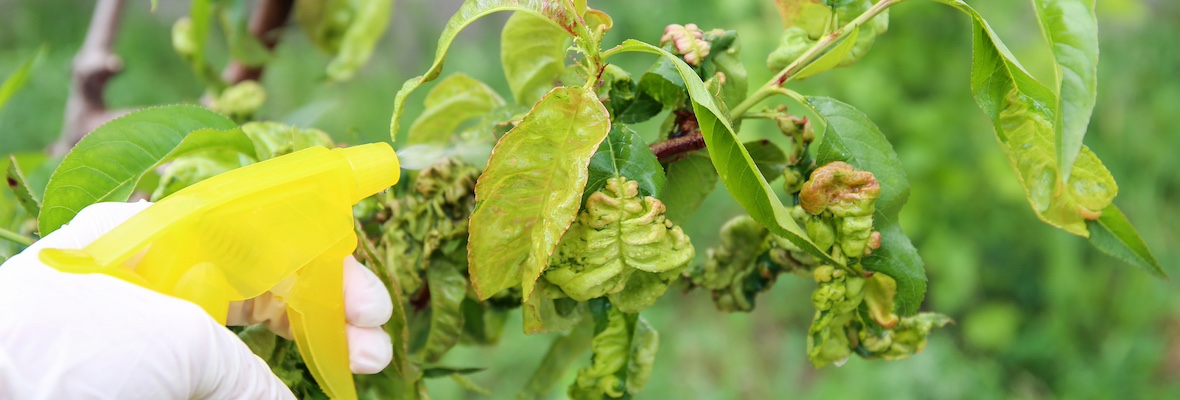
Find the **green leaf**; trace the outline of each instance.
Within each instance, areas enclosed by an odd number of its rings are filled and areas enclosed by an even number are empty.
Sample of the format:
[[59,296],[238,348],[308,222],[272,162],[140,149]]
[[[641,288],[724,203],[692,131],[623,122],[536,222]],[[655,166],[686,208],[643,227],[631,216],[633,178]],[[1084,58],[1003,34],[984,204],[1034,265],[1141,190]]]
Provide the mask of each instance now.
[[641,195],[659,197],[665,186],[665,178],[663,170],[654,154],[640,136],[625,125],[615,124],[590,161],[588,169],[589,177],[583,196],[583,202],[586,197],[602,188],[608,179],[620,176],[638,182]]
[[620,51],[638,51],[656,54],[672,60],[686,84],[700,128],[712,161],[722,181],[735,200],[756,220],[774,233],[787,239],[800,248],[833,265],[841,265],[809,239],[806,234],[790,216],[787,209],[776,196],[768,183],[757,170],[753,160],[739,141],[728,117],[721,111],[692,68],[677,57],[657,47],[635,40],[627,40],[621,46]]
[[491,396],[494,394],[488,389],[483,387],[465,375],[461,374],[451,374],[449,377],[459,386],[471,392],[483,395],[484,396]]
[[610,130],[609,114],[594,93],[581,87],[555,88],[539,102],[519,124],[501,138],[476,186],[477,205],[470,218],[469,267],[472,285],[482,301],[500,291],[521,284],[524,299],[529,299],[535,283],[548,264],[549,257],[556,247],[560,238],[576,217],[588,176],[587,167],[591,157]]
[[524,387],[517,395],[517,399],[534,399],[543,398],[552,392],[557,383],[563,379],[571,366],[580,359],[590,347],[591,340],[593,336],[593,324],[587,319],[573,329],[567,334],[559,336],[552,342],[541,362]]
[[688,154],[685,158],[669,164],[667,168],[667,183],[664,193],[660,198],[666,207],[665,215],[667,219],[679,224],[687,222],[689,218],[699,207],[704,200],[715,188],[718,179],[718,175],[706,151],[696,151]]
[[[207,61],[205,51],[207,47],[207,40],[217,4],[212,0],[193,0],[190,4],[188,20],[183,22],[188,22],[187,30],[182,30],[183,34],[187,35],[187,38],[181,39],[191,46],[187,53],[182,55],[189,63],[196,76],[206,83],[220,88],[225,85]],[[178,38],[173,38],[174,46]],[[178,32],[174,29],[174,35]]]
[[9,161],[6,170],[6,183],[15,196],[18,203],[32,216],[40,215],[40,202],[37,200],[25,178],[14,155],[9,155]]
[[787,156],[780,147],[769,140],[765,139],[746,142],[743,145],[758,169],[767,181],[772,181],[782,175],[788,161]]
[[426,271],[427,284],[429,288],[431,309],[429,332],[425,342],[417,355],[423,362],[430,363],[438,362],[444,354],[456,344],[461,334],[464,321],[461,310],[461,304],[467,293],[467,279],[448,262],[431,262]]
[[354,5],[354,17],[344,34],[337,56],[328,64],[326,72],[330,80],[338,82],[348,80],[368,61],[377,43],[381,39],[392,16],[393,6],[393,0],[361,0],[348,2]]
[[107,201],[127,201],[140,178],[160,165],[179,156],[197,151],[216,150],[230,150],[254,157],[254,144],[231,120],[217,113],[196,106],[176,105],[142,109],[108,122],[87,135],[67,154],[51,177],[47,186],[39,219],[40,233],[47,235],[69,221],[82,209],[91,204]]
[[251,34],[249,30],[250,8],[251,3],[245,0],[224,1],[224,7],[220,13],[220,21],[228,44],[230,55],[233,59],[246,66],[260,66],[266,63],[270,58],[270,52],[263,43]]
[[501,33],[501,60],[506,77],[514,98],[518,104],[531,105],[535,103],[556,85],[553,84],[563,72],[570,34],[552,23],[550,19],[523,12],[516,12],[508,19]]
[[453,375],[467,375],[484,371],[487,368],[477,367],[457,367],[435,366],[423,368],[422,375],[423,378],[432,378],[449,377]]
[[913,315],[918,309],[926,292],[926,278],[923,263],[917,251],[899,225],[898,214],[909,196],[909,184],[901,163],[888,140],[875,124],[865,115],[851,106],[833,99],[824,97],[809,97],[805,105],[813,108],[814,112],[825,121],[826,129],[817,148],[817,165],[825,165],[834,161],[844,161],[857,168],[871,172],[880,186],[881,194],[877,200],[874,215],[874,227],[882,234],[881,247],[862,260],[862,265],[869,270],[885,273],[897,281],[897,296],[894,303],[896,313],[903,315]]
[[0,110],[2,110],[7,101],[26,83],[32,71],[33,66],[43,57],[46,52],[46,47],[42,46],[34,56],[23,63],[6,78],[0,85]]
[[1127,263],[1140,268],[1158,278],[1167,279],[1167,275],[1134,228],[1118,207],[1112,204],[1103,211],[1101,217],[1094,221],[1086,221],[1091,234],[1089,238],[1092,245],[1104,252]]
[[[537,283],[535,296],[525,299],[522,308],[523,329],[524,333],[529,335],[542,333],[565,332],[582,320],[585,309],[585,303],[579,303],[561,294],[561,290],[544,279],[540,279]],[[555,296],[561,295],[560,299],[551,297],[550,292]]]
[[848,36],[843,39],[840,43],[821,56],[796,74],[793,79],[800,80],[822,73],[837,67],[848,55],[855,45],[860,29],[859,27],[855,27]]
[[1035,80],[1019,64],[979,14],[961,0],[938,0],[972,16],[974,31],[972,89],[976,101],[993,122],[1000,146],[1014,169],[1034,211],[1040,219],[1051,225],[1080,236],[1089,236],[1085,221],[1097,218],[1101,211],[1110,205],[1117,192],[1117,185],[1109,172],[1093,152],[1083,145],[1067,182],[1063,183],[1058,166],[1055,143],[1058,99],[1051,90]]
[[666,108],[673,108],[679,105],[684,98],[685,88],[685,83],[673,61],[661,58],[649,68],[640,79],[638,86],[640,91],[656,100]]
[[504,104],[504,100],[492,89],[480,81],[465,74],[457,73],[442,80],[428,94],[424,103],[425,109],[410,127],[408,144],[445,143],[449,142],[455,131],[464,123],[471,119],[479,117]]
[[448,22],[440,36],[434,60],[429,70],[424,74],[406,81],[395,96],[393,114],[391,120],[391,138],[395,139],[400,125],[400,119],[407,97],[421,84],[435,79],[440,75],[448,48],[460,31],[475,20],[492,13],[502,11],[523,11],[543,18],[561,28],[571,35],[584,28],[582,19],[573,11],[572,4],[567,1],[555,0],[467,0]]
[[1035,0],[1034,3],[1041,26],[1051,46],[1056,63],[1056,82],[1059,96],[1057,105],[1058,115],[1055,132],[1058,161],[1057,167],[1063,180],[1068,181],[1075,161],[1081,152],[1083,141],[1096,100],[1097,92],[1097,70],[1099,59],[1098,27],[1094,8],[1096,0]]

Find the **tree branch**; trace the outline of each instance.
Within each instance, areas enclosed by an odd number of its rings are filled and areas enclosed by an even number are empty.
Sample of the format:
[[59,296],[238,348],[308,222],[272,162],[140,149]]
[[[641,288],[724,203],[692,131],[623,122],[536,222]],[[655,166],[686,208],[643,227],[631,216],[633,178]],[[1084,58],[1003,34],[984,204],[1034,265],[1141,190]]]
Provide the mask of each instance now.
[[[277,45],[281,30],[288,20],[294,5],[294,0],[261,0],[251,17],[250,26],[251,35],[258,39],[268,50],[272,50]],[[262,67],[253,67],[240,64],[237,60],[232,60],[223,73],[223,78],[231,85],[248,80],[259,81],[263,71]]]
[[122,62],[112,49],[123,6],[123,0],[98,0],[84,42],[73,60],[71,88],[67,102],[62,132],[59,140],[52,145],[50,152],[54,155],[62,155],[69,151],[84,135],[106,122],[124,113],[124,111],[107,111],[103,95],[108,80],[122,69]]
[[649,146],[661,164],[666,164],[678,160],[683,157],[686,153],[702,149],[706,146],[695,115],[691,110],[683,111],[674,111],[676,118],[674,125],[674,131],[670,133],[669,139],[654,143]]
[[699,129],[695,133],[654,143],[649,146],[661,164],[666,164],[680,159],[687,153],[705,148],[705,142]]

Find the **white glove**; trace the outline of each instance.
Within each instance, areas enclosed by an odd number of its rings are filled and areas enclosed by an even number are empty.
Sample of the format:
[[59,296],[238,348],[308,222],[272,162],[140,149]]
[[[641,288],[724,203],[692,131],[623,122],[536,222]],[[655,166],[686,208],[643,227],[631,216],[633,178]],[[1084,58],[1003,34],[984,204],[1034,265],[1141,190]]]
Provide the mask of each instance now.
[[[99,203],[83,209],[71,223],[50,234],[0,266],[0,399],[199,399],[208,398],[291,399],[293,394],[247,346],[193,303],[158,293],[105,275],[61,273],[39,262],[36,254],[43,248],[81,248],[151,204],[141,203]],[[350,257],[344,260],[344,291],[351,365],[355,373],[377,373],[393,358],[390,337],[379,327],[392,315],[392,301],[378,278]],[[290,335],[281,303],[268,295],[231,307],[230,322],[245,323],[264,322],[279,334]]]

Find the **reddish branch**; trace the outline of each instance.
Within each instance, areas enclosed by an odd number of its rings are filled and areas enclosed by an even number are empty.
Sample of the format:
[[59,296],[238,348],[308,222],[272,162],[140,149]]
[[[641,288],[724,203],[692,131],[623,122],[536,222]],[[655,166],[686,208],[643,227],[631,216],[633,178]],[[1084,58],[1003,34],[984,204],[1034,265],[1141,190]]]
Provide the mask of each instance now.
[[58,141],[53,144],[50,150],[53,155],[63,155],[86,134],[106,122],[126,112],[122,110],[107,110],[103,95],[108,80],[122,69],[122,61],[112,50],[115,35],[119,22],[124,0],[98,0],[84,41],[73,61],[70,93],[67,101],[62,133]]
[[[281,30],[288,20],[294,5],[294,0],[261,0],[251,18],[249,29],[252,35],[256,38],[265,46],[267,50],[271,50],[277,45]],[[252,67],[241,64],[234,59],[227,67],[223,73],[223,77],[230,85],[249,80],[260,80],[263,70],[261,66]]]
[[669,135],[669,139],[651,144],[650,148],[657,157],[660,163],[665,164],[678,160],[688,153],[705,148],[705,142],[701,133],[695,114],[691,111],[676,111],[675,130]]

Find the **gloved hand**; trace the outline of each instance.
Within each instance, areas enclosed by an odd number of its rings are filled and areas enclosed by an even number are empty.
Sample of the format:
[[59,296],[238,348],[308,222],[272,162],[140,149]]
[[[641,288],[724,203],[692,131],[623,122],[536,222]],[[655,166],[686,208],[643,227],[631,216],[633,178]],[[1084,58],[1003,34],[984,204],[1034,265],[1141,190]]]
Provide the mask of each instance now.
[[[194,304],[100,274],[71,274],[57,271],[39,262],[37,254],[42,248],[81,248],[151,204],[101,203],[85,208],[70,222],[0,266],[0,398],[27,399],[52,398],[87,399],[184,399],[221,398],[280,399],[294,398],[291,392],[245,344]],[[344,260],[344,290],[351,364],[354,373],[377,373],[393,358],[390,338],[380,327],[392,314],[392,302],[379,279],[350,256]],[[283,304],[267,294],[256,299],[233,305],[228,320],[232,323],[264,323],[281,335],[290,336]]]

